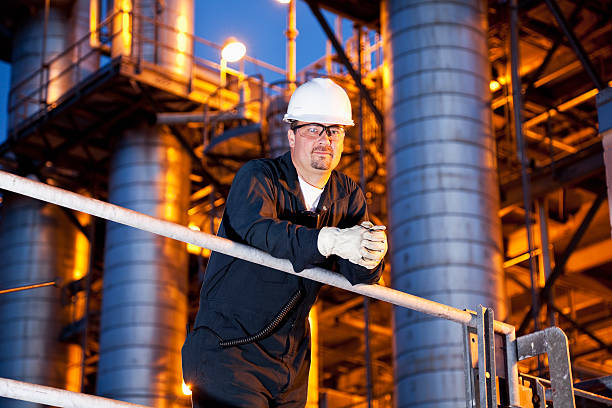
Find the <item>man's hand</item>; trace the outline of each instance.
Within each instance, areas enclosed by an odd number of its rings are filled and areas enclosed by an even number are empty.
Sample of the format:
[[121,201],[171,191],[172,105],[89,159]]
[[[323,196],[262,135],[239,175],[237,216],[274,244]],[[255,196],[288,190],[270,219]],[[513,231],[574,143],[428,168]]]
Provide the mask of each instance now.
[[323,227],[319,233],[317,244],[320,253],[327,257],[333,254],[356,263],[361,257],[361,244],[363,239],[363,235],[366,230],[361,225],[357,225],[350,228],[342,229],[334,227]]
[[380,262],[384,256],[387,250],[386,236],[384,226],[375,226],[368,221],[350,228],[342,229],[334,227],[323,227],[319,234],[317,245],[320,253],[326,257],[332,254],[334,254],[351,262],[370,269],[375,268]]
[[388,249],[387,239],[385,231],[386,227],[382,225],[376,225],[376,226],[369,222],[364,222],[360,225],[366,229],[362,237],[361,250],[360,248],[361,259],[358,264],[372,270],[382,261]]

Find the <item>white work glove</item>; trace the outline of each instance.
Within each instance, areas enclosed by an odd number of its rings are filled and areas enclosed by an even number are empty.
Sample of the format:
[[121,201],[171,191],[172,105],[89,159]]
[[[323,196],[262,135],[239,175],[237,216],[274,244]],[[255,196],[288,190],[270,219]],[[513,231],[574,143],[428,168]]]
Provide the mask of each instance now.
[[369,222],[364,222],[360,225],[366,229],[362,237],[362,243],[360,251],[361,257],[362,259],[359,264],[369,269],[375,268],[383,259],[388,249],[387,239],[385,231],[386,227],[382,225],[375,226]]
[[361,256],[361,251],[362,235],[366,230],[358,224],[350,228],[342,229],[334,227],[323,227],[319,233],[317,244],[320,253],[327,257],[333,254],[357,264]]
[[319,233],[317,244],[320,253],[327,257],[333,254],[369,269],[375,268],[380,262],[384,256],[387,247],[384,226],[374,226],[368,221],[350,228],[342,229],[334,227],[323,227]]

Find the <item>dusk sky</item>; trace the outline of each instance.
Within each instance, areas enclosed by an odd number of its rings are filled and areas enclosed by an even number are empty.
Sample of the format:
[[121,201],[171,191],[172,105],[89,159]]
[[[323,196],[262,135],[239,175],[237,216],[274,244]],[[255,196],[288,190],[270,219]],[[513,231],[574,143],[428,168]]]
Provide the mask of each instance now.
[[[284,34],[287,21],[287,5],[279,3],[275,0],[225,0],[221,2],[210,0],[195,0],[195,35],[221,45],[228,37],[233,36],[245,43],[248,55],[279,67],[285,68],[286,38]],[[298,70],[324,55],[326,36],[305,2],[297,0],[297,26],[299,33],[297,40],[297,66]],[[4,141],[6,136],[6,121],[10,73],[10,65],[0,61],[0,142]],[[345,40],[351,33],[353,23],[344,19],[343,30]],[[328,18],[329,24],[334,28],[334,16],[330,13],[324,13]]]

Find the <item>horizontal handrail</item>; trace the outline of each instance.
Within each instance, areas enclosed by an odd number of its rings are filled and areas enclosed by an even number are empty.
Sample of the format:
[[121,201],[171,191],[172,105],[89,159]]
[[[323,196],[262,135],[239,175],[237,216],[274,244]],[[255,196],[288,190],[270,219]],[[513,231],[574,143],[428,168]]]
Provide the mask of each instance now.
[[[187,227],[147,215],[128,209],[22,177],[0,170],[0,188],[112,221],[146,231],[202,247],[231,256],[313,280],[430,315],[468,325],[472,323],[473,313],[378,285],[357,284],[352,286],[344,276],[321,268],[310,268],[298,273],[294,271],[290,261],[274,257],[261,250],[210,234],[192,230]],[[515,327],[495,320],[494,325],[495,331],[505,334],[512,333]]]
[[10,379],[0,378],[0,396],[8,398],[43,404],[56,407],[77,408],[77,407],[98,408],[151,408],[146,406],[80,393]]
[[[141,23],[143,22],[151,24],[162,29],[168,30],[177,34],[182,34],[194,41],[218,50],[219,52],[222,50],[223,46],[197,36],[189,32],[182,31],[173,26],[140,14],[131,12],[132,18],[136,18]],[[243,58],[255,65],[283,75],[287,74],[285,70],[268,63],[247,55],[246,54]],[[178,48],[170,46],[165,46],[175,51],[185,54],[185,51],[178,50]],[[131,34],[134,36],[142,38],[144,36],[139,36],[136,32]]]

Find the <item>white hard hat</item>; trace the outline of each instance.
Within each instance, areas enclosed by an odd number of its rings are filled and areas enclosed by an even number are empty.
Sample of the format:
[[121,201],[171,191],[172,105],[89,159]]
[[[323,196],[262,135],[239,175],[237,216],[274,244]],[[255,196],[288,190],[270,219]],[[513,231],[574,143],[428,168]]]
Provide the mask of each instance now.
[[354,125],[352,118],[351,104],[348,96],[344,89],[328,78],[315,78],[303,84],[294,91],[289,102],[287,112],[282,119],[286,122],[297,121],[345,125],[350,126]]

